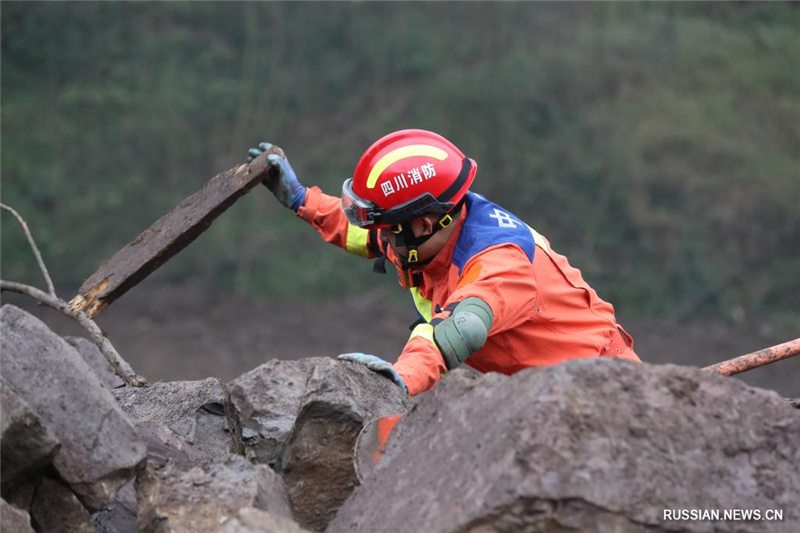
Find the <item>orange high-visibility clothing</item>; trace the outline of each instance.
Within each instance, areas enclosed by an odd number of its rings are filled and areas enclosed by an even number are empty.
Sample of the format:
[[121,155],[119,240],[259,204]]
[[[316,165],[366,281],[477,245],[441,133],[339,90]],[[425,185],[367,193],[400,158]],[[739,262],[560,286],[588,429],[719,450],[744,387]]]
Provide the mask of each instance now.
[[[486,344],[464,362],[479,371],[512,374],[526,367],[555,364],[566,360],[605,356],[640,361],[633,349],[633,340],[616,322],[613,306],[601,299],[565,257],[553,251],[548,240],[512,214],[475,193],[469,193],[456,227],[442,250],[421,270],[422,282],[410,291],[417,309],[423,321],[415,327],[395,366],[413,396],[429,389],[447,372],[444,360],[434,341],[432,320],[448,318],[451,311],[447,307],[469,297],[480,297],[492,309],[493,321]],[[378,230],[368,230],[348,224],[339,199],[324,194],[316,187],[307,189],[306,203],[297,214],[312,225],[324,240],[363,257],[377,257],[384,253],[392,260],[392,249],[381,242]]]

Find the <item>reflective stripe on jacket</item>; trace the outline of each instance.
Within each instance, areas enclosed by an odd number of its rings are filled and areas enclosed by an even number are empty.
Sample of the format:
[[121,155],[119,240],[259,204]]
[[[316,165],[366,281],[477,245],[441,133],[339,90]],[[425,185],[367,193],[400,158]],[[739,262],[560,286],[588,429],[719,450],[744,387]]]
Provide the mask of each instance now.
[[[491,307],[494,319],[486,344],[464,363],[479,371],[512,374],[526,367],[555,364],[566,360],[606,356],[640,361],[633,349],[632,339],[616,322],[613,306],[600,298],[565,257],[553,251],[548,240],[512,214],[474,193],[469,193],[457,226],[445,246],[422,271],[422,283],[411,291],[416,308],[424,322],[415,327],[395,366],[412,395],[427,391],[447,372],[444,361],[434,342],[432,320],[449,317],[448,306],[469,297],[479,297]],[[385,250],[378,233],[351,226],[343,215],[340,199],[323,194],[317,187],[307,189],[306,203],[297,214],[310,223],[325,241],[335,244],[352,253],[366,257],[374,257]]]

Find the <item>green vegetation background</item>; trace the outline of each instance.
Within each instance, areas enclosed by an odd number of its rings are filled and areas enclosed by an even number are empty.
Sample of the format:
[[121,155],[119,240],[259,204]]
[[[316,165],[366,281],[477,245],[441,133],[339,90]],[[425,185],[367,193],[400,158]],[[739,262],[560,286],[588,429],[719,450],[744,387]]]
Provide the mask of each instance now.
[[[24,214],[63,295],[69,298],[102,261],[218,172],[243,162],[247,148],[265,139],[283,146],[303,182],[335,195],[365,148],[381,135],[400,128],[422,127],[445,134],[480,164],[475,189],[527,220],[583,271],[590,283],[627,315],[680,318],[692,311],[744,324],[796,331],[800,276],[800,8],[788,3],[120,3],[2,2],[2,200]],[[370,265],[317,242],[316,235],[259,188],[231,209],[201,238],[156,274],[162,281],[196,279],[245,294],[269,298],[333,298],[394,283],[390,277],[372,276]],[[38,272],[19,228],[6,213],[2,220],[2,278],[40,284]]]

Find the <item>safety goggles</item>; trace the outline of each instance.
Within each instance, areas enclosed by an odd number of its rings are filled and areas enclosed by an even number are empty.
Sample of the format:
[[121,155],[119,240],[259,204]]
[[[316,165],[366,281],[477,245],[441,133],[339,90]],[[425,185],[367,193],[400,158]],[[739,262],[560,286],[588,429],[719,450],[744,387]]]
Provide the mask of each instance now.
[[353,190],[353,179],[349,178],[343,183],[341,200],[344,213],[349,222],[353,225],[360,227],[386,227],[407,221],[426,213],[446,213],[455,206],[454,202],[441,202],[428,192],[389,210],[384,209],[367,200],[360,198]]
[[372,203],[359,197],[353,190],[353,180],[351,177],[343,182],[341,200],[344,213],[350,224],[360,227],[371,226],[375,225],[384,210]]

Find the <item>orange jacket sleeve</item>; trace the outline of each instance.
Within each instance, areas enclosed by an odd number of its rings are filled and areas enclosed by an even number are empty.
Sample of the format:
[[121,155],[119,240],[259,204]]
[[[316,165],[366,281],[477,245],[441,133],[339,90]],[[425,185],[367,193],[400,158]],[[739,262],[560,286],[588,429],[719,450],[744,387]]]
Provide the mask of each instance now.
[[[468,261],[459,275],[454,277],[452,291],[439,311],[433,315],[433,321],[447,318],[451,312],[446,307],[470,297],[477,297],[489,304],[493,314],[493,321],[489,336],[514,327],[526,320],[536,300],[537,286],[531,262],[526,255],[517,245],[503,244],[488,248]],[[408,388],[411,396],[431,389],[447,370],[443,358],[433,339],[433,324],[419,324],[414,330],[395,366]]]
[[297,215],[309,223],[326,242],[333,244],[353,254],[369,258],[376,257],[382,254],[382,248],[377,231],[360,228],[349,223],[342,210],[340,198],[326,195],[317,187],[308,187],[306,191],[306,197],[305,204],[298,209]]

